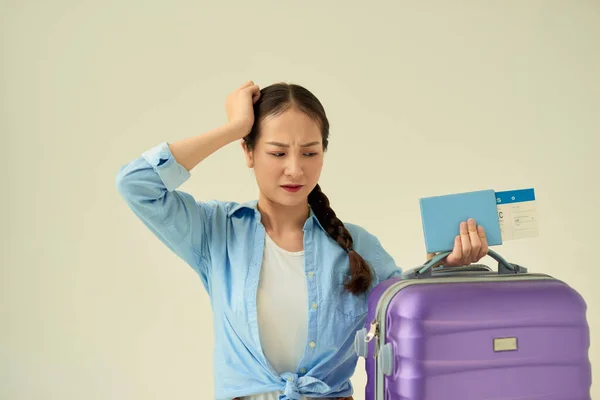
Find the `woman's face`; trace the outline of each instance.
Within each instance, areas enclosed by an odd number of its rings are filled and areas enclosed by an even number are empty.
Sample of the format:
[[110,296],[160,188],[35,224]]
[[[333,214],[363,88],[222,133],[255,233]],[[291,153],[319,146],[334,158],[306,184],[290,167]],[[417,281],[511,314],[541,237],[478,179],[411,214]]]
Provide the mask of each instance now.
[[261,123],[258,137],[253,150],[249,152],[244,146],[248,168],[253,168],[261,195],[274,203],[286,206],[295,206],[306,204],[308,195],[318,183],[322,168],[324,159],[321,131],[319,123],[304,113],[293,107],[281,114],[265,118]]

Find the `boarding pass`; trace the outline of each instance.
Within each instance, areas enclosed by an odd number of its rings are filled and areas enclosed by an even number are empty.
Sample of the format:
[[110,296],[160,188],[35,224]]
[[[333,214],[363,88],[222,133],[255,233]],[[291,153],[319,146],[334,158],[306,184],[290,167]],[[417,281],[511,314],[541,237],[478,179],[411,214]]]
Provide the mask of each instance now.
[[539,236],[536,212],[535,192],[533,188],[530,189],[524,189],[508,191],[496,192],[496,201],[502,241],[506,241],[534,237]]

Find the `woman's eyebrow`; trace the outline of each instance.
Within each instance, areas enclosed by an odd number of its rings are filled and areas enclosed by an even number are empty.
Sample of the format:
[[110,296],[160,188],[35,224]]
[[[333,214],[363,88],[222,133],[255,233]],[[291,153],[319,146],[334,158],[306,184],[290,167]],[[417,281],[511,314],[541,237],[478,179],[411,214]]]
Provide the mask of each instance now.
[[[278,142],[266,142],[266,144],[274,145],[274,146],[287,148],[290,147],[288,144],[286,144]],[[315,142],[305,143],[307,144],[302,144],[301,147],[309,147],[320,144],[320,142],[318,141],[313,141]]]

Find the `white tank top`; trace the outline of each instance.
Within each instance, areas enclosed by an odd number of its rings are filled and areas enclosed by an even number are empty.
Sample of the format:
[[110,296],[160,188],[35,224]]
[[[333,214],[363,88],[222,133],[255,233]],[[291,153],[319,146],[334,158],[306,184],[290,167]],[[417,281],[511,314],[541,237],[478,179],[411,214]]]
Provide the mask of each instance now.
[[[291,252],[280,248],[266,233],[264,251],[257,296],[257,307],[259,331],[263,352],[277,374],[288,372],[295,373],[303,367],[299,365],[307,343],[308,319],[308,300],[303,251]],[[245,400],[277,400],[283,391],[275,391],[241,398]],[[308,400],[305,396],[301,400]]]

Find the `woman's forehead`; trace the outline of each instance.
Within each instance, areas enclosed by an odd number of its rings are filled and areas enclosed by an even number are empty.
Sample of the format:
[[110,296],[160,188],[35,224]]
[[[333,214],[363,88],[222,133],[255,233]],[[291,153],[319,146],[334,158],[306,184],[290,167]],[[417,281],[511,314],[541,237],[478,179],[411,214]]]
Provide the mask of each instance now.
[[282,114],[266,118],[261,122],[260,133],[260,142],[271,142],[271,141],[289,144],[303,144],[316,141],[321,141],[321,132],[319,123],[304,113],[290,109]]

